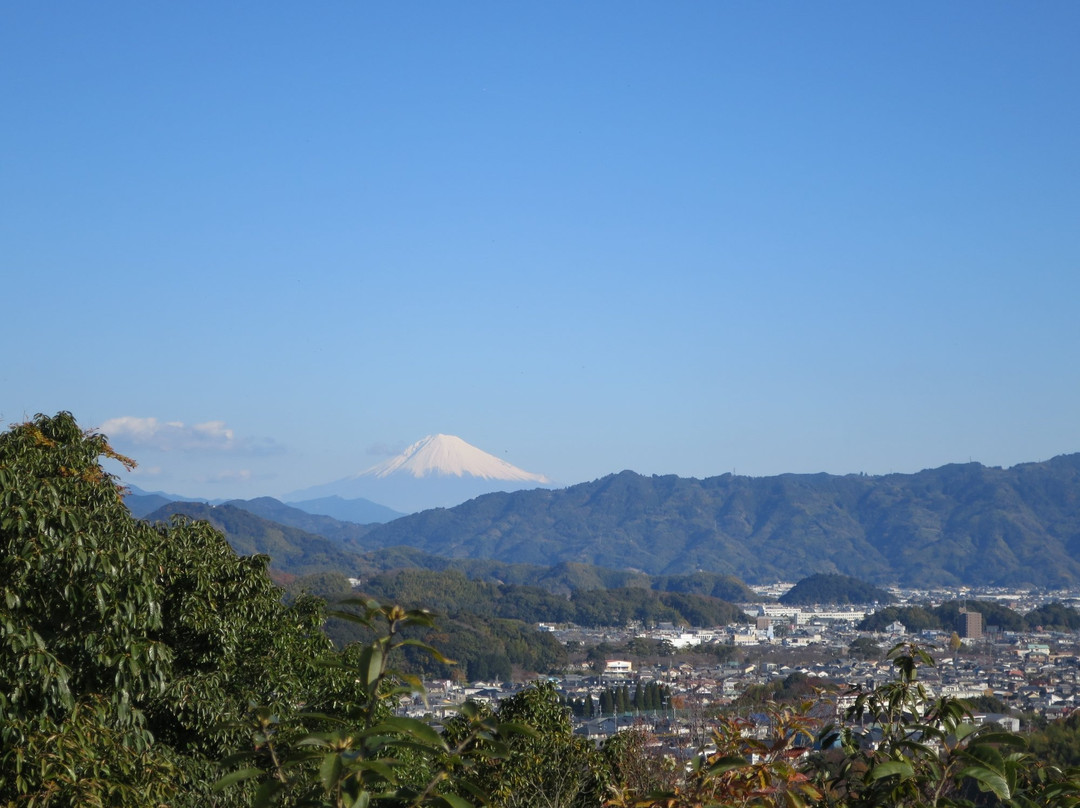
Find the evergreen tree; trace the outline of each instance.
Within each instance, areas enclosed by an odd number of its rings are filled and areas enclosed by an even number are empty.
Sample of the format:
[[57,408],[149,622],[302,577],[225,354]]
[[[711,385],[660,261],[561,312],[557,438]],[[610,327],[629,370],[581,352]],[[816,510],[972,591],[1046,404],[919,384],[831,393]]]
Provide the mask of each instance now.
[[615,709],[615,702],[613,694],[610,689],[605,689],[601,692],[600,699],[600,713],[603,715],[610,715],[614,713]]

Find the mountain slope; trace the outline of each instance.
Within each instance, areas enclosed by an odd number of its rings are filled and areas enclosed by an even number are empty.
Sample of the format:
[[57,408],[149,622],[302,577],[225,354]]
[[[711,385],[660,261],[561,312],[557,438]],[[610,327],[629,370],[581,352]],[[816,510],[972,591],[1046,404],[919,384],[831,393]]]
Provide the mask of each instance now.
[[394,458],[343,479],[288,494],[285,498],[290,503],[336,496],[347,499],[364,498],[400,512],[410,513],[436,507],[449,507],[483,494],[549,485],[550,481],[542,475],[522,470],[465,442],[456,436],[439,434],[425,437]]
[[244,510],[270,521],[329,539],[353,551],[361,552],[360,540],[373,527],[336,519],[332,517],[312,513],[283,503],[271,497],[261,497],[249,500],[232,500],[223,504]]
[[338,496],[329,496],[315,499],[291,502],[286,504],[310,514],[330,517],[337,520],[364,525],[389,522],[406,514],[363,498],[345,499]]
[[489,559],[546,565],[569,561],[662,574],[688,573],[699,569],[737,576],[750,582],[803,578],[815,572],[844,574],[879,583],[893,582],[926,585],[980,584],[1064,586],[1080,582],[1080,453],[1003,470],[974,463],[947,466],[910,475],[864,476],[792,475],[764,478],[724,476],[701,480],[675,477],[644,477],[629,471],[558,491],[540,490],[490,494],[450,509],[423,512],[374,528],[363,540],[368,547],[409,545],[437,555]]
[[271,565],[274,569],[294,574],[303,574],[325,570],[337,570],[353,576],[361,566],[358,556],[329,539],[265,519],[246,510],[228,504],[216,506],[195,502],[172,502],[144,517],[149,521],[167,521],[175,514],[182,514],[192,519],[208,521],[216,528],[226,534],[229,543],[239,555],[265,554],[271,556]]
[[377,478],[384,478],[394,475],[406,475],[418,478],[433,476],[475,477],[483,479],[506,481],[519,481],[545,484],[551,481],[542,475],[524,471],[467,443],[454,435],[435,434],[424,438],[408,447],[403,453],[356,476],[369,476]]

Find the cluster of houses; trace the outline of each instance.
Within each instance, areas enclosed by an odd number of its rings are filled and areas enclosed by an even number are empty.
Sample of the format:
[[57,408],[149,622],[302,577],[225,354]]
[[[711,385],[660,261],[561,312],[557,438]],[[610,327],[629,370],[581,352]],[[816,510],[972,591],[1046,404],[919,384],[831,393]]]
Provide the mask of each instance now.
[[[1025,634],[999,632],[968,638],[957,648],[951,632],[933,631],[911,634],[898,622],[879,633],[858,632],[855,626],[875,607],[798,609],[773,605],[747,605],[747,613],[756,614],[752,628],[745,625],[692,629],[667,626],[588,630],[572,626],[547,626],[561,640],[569,643],[618,645],[639,637],[661,642],[673,655],[641,659],[609,659],[595,669],[569,672],[555,679],[560,693],[569,701],[599,696],[604,689],[653,681],[662,683],[672,698],[660,711],[575,718],[575,732],[598,740],[629,727],[643,727],[675,749],[699,748],[708,741],[710,716],[736,701],[751,685],[765,685],[800,673],[803,680],[820,682],[836,695],[822,696],[814,711],[828,721],[838,719],[848,702],[842,694],[854,688],[870,689],[896,679],[896,670],[883,652],[898,642],[916,642],[931,649],[937,663],[920,671],[920,680],[932,694],[980,700],[980,704],[999,705],[998,710],[976,711],[976,721],[992,721],[1011,731],[1020,731],[1022,716],[1063,717],[1080,706],[1080,632]],[[428,683],[427,695],[404,702],[401,712],[438,721],[451,714],[467,699],[495,703],[516,693],[529,683],[461,683],[438,681]],[[869,659],[853,658],[848,651],[860,637],[871,640],[883,650],[880,656]],[[735,646],[737,653],[717,654],[707,664],[708,654],[679,654],[680,649]],[[809,646],[815,653],[797,652]]]

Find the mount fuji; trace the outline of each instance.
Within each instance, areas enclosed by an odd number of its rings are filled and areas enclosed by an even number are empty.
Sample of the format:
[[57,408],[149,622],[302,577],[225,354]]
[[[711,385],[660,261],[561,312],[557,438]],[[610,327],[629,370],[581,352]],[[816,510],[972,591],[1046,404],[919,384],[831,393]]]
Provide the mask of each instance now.
[[411,445],[399,455],[356,474],[336,481],[290,493],[285,498],[290,504],[303,505],[304,501],[334,496],[346,499],[364,498],[396,510],[408,513],[438,507],[451,507],[485,493],[551,486],[551,481],[544,475],[525,471],[473,446],[453,435],[430,435]]

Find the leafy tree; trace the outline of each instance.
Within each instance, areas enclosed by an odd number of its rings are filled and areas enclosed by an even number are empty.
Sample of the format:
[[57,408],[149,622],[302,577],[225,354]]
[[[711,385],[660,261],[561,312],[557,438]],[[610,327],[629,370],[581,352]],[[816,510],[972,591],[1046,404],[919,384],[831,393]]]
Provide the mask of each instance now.
[[1071,767],[1080,766],[1080,713],[1075,712],[1068,717],[1047,723],[1045,727],[1032,733],[1029,737],[1030,749],[1037,759],[1059,767]]
[[601,747],[601,752],[610,774],[609,790],[617,802],[620,795],[635,795],[640,798],[650,794],[669,792],[681,782],[682,773],[681,766],[674,758],[656,751],[654,736],[638,727],[616,733],[606,740]]
[[[585,808],[599,806],[611,777],[611,771],[603,755],[588,740],[573,733],[568,711],[562,706],[553,684],[547,683],[530,687],[500,704],[495,716],[502,727],[529,727],[532,732],[521,732],[507,737],[505,754],[480,761],[461,782],[459,787],[487,794],[494,808]],[[458,743],[464,725],[459,721],[448,726],[447,737],[449,743]]]
[[165,692],[175,652],[158,637],[163,625],[163,594],[157,580],[157,534],[134,523],[124,507],[116,487],[97,462],[104,455],[130,466],[132,462],[115,453],[102,436],[82,433],[70,413],[18,425],[0,436],[0,738],[4,742],[0,768],[0,802],[91,804],[108,800],[120,805],[137,805],[144,794],[164,796],[175,769],[171,760],[152,746],[153,737],[146,725],[145,704]]
[[952,631],[948,645],[949,648],[954,654],[959,652],[964,644],[957,631]]
[[809,699],[816,699],[825,691],[832,688],[818,680],[796,671],[781,679],[776,679],[766,684],[748,686],[736,701],[739,705],[778,703],[801,703]]
[[302,597],[287,607],[266,573],[266,557],[237,558],[222,535],[206,524],[179,519],[158,526],[134,519],[123,504],[121,489],[100,464],[103,457],[131,464],[112,450],[104,436],[81,430],[70,413],[38,417],[0,436],[0,804],[114,806],[240,804],[248,798],[243,788],[213,798],[209,792],[219,759],[245,736],[238,724],[253,701],[286,719],[301,708],[331,710],[364,696],[354,673],[325,663],[337,655],[320,629],[324,617],[321,602]]
[[258,782],[253,805],[260,807],[276,803],[314,808],[356,808],[373,804],[442,808],[467,808],[472,804],[453,792],[458,788],[483,800],[485,796],[461,773],[492,756],[505,756],[508,751],[498,736],[505,728],[473,706],[466,706],[456,723],[453,744],[421,720],[391,716],[390,702],[399,696],[423,689],[418,679],[389,667],[395,650],[404,646],[419,646],[438,658],[439,652],[404,636],[407,627],[432,624],[431,613],[352,599],[338,617],[365,625],[376,637],[371,643],[351,647],[337,664],[357,677],[364,697],[331,713],[303,712],[284,720],[265,707],[256,708],[251,715],[251,745],[225,760],[226,767],[236,767],[217,782],[214,790],[227,791],[242,783]]
[[857,637],[851,644],[848,649],[849,655],[861,659],[878,659],[881,657],[883,650],[874,640],[868,637]]

